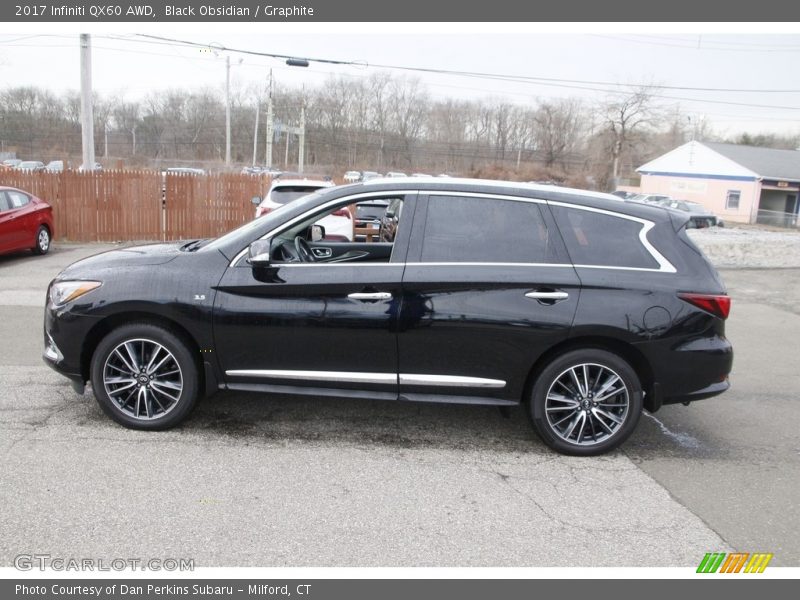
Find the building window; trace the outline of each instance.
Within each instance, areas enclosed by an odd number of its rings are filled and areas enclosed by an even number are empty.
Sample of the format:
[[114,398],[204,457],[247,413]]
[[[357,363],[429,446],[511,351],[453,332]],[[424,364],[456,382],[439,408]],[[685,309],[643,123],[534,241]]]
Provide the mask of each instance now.
[[739,210],[740,195],[740,191],[736,190],[731,190],[727,192],[726,205],[726,210]]

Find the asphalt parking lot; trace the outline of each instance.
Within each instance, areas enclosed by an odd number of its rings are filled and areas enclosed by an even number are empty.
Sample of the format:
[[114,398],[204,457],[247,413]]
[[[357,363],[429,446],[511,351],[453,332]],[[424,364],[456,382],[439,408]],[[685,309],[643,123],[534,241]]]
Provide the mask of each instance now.
[[642,418],[638,429],[621,451],[599,458],[569,458],[552,453],[535,437],[521,409],[505,419],[493,408],[264,397],[222,393],[202,403],[187,424],[169,432],[149,433],[124,430],[105,417],[89,393],[82,397],[41,361],[42,309],[47,282],[68,263],[110,247],[99,245],[56,245],[48,257],[22,254],[0,257],[0,519],[0,565],[9,567],[18,553],[44,553],[65,557],[179,557],[195,559],[197,566],[696,566],[707,551],[773,552],[773,565],[800,566],[800,499],[799,370],[797,350],[800,336],[800,269],[722,271],[734,303],[727,330],[736,350],[732,389],[722,396],[685,407],[676,405]]

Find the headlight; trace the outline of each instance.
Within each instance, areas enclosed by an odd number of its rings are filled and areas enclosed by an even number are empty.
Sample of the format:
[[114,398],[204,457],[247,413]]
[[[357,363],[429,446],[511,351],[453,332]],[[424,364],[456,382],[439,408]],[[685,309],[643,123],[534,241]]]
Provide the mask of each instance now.
[[63,281],[51,284],[49,294],[51,303],[55,306],[60,306],[76,299],[101,286],[103,283],[96,281]]

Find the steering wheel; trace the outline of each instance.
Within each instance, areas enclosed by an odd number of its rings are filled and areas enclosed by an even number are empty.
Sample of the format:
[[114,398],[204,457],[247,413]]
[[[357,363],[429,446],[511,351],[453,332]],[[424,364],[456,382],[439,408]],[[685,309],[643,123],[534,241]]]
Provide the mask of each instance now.
[[296,236],[294,240],[294,245],[297,256],[300,262],[315,262],[316,259],[307,241],[301,236]]

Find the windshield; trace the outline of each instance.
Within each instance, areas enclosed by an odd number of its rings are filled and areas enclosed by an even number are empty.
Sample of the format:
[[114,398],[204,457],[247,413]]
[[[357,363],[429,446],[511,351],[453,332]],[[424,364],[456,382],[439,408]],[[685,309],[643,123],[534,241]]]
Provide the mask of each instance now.
[[[213,250],[222,248],[227,244],[240,238],[248,238],[251,234],[255,235],[255,230],[273,221],[273,215],[277,215],[279,211],[273,211],[272,213],[255,219],[246,223],[235,229],[217,238],[207,245],[203,246],[203,250]],[[306,207],[315,203],[318,196],[330,188],[314,188],[317,192],[308,194],[301,200],[294,204],[292,209],[301,212],[306,209]],[[281,209],[281,213],[290,209]],[[270,231],[268,225],[266,231]]]

